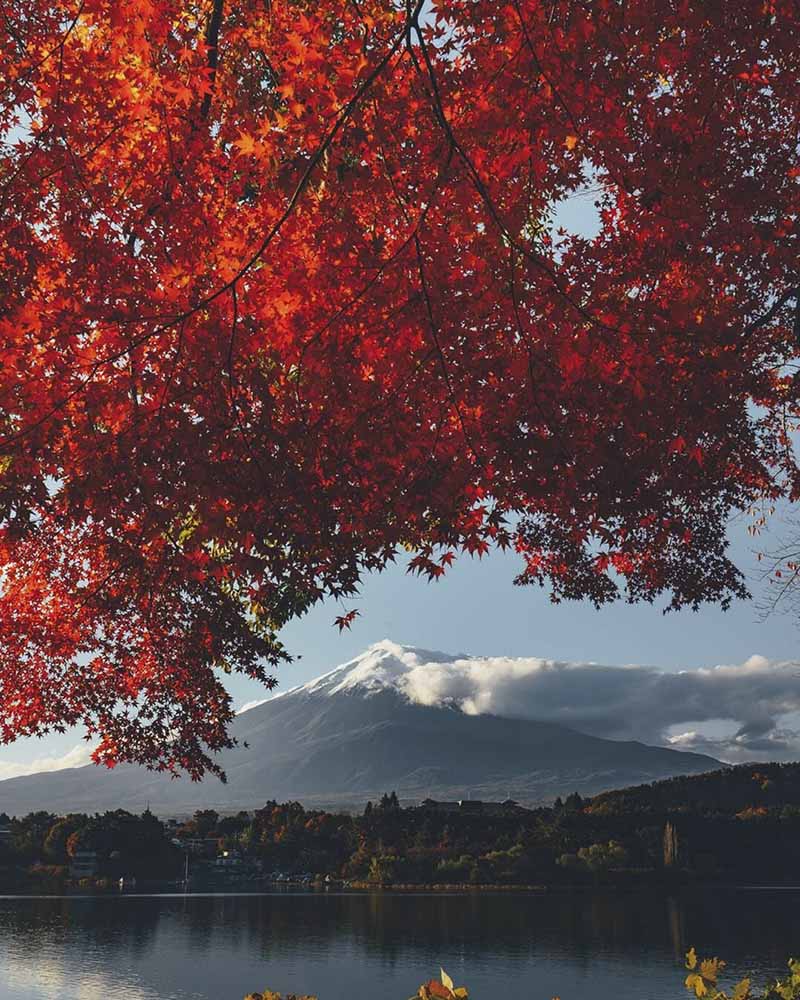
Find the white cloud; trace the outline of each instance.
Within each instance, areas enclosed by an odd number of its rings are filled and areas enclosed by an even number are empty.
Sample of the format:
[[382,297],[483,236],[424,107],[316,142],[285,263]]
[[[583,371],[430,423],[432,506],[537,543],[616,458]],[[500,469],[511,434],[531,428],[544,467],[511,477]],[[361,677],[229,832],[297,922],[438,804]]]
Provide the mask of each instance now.
[[769,660],[759,654],[753,654],[744,662],[743,666],[749,668],[755,669],[764,668],[769,668],[770,664]]
[[4,762],[0,761],[0,781],[16,777],[25,776],[42,772],[48,772],[77,767],[90,763],[94,746],[84,742],[75,746],[63,756],[44,756],[25,763]]
[[[608,666],[529,658],[444,656],[384,641],[371,648],[336,686],[344,690],[355,681],[368,688],[371,674],[403,692],[414,703],[432,706],[451,704],[470,714],[490,714],[558,722],[588,733],[615,739],[633,739],[710,753],[725,760],[800,759],[800,664],[794,662],[773,663],[760,655],[751,655],[744,663],[670,672],[647,666]],[[719,732],[719,720],[728,723],[726,732]]]
[[695,746],[702,737],[696,730],[691,730],[685,732],[669,736],[667,741],[672,746],[679,748],[690,748]]

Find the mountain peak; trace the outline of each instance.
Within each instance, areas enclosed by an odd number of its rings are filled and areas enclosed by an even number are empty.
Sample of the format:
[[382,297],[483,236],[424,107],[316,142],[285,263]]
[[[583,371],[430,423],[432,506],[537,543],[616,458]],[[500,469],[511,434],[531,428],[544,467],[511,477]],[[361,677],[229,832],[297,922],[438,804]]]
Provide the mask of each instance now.
[[404,680],[410,672],[427,664],[454,664],[460,657],[399,643],[387,638],[372,644],[361,654],[295,690],[311,693],[336,694],[357,689],[367,693],[387,689],[404,690]]

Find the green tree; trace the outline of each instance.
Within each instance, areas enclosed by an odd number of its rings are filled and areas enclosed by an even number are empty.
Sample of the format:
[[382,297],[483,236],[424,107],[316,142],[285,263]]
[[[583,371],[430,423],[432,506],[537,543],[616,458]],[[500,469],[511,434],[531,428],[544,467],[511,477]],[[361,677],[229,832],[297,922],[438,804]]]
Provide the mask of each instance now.
[[199,837],[207,837],[216,829],[219,821],[219,814],[213,809],[197,810],[192,819],[196,832]]
[[590,871],[597,873],[624,867],[628,860],[627,852],[621,844],[612,840],[606,843],[596,843],[588,847],[580,848],[577,853],[578,860]]
[[371,882],[385,884],[390,884],[396,880],[398,869],[398,857],[393,854],[379,854],[372,857],[369,866],[367,879]]

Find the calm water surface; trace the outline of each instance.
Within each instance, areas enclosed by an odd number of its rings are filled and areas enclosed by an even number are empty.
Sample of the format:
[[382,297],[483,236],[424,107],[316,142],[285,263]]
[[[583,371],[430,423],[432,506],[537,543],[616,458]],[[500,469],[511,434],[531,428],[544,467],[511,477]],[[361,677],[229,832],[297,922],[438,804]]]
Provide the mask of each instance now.
[[315,993],[323,1000],[349,1000],[372,995],[404,1000],[442,964],[458,983],[468,985],[474,1000],[551,1000],[670,1000],[687,996],[681,986],[683,953],[692,943],[700,952],[738,958],[731,972],[780,973],[788,956],[800,954],[800,889],[717,889],[668,897],[651,893],[518,895],[514,894],[428,895],[281,892],[261,895],[151,896],[44,898],[0,898],[0,999],[12,1000],[241,1000],[247,991],[267,988]]

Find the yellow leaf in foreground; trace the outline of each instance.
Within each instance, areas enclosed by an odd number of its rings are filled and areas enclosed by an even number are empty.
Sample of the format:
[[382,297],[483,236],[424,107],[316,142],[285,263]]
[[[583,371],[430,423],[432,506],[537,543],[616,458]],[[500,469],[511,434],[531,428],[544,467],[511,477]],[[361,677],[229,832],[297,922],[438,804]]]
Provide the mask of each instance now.
[[732,995],[732,1000],[746,1000],[750,995],[750,978],[745,978],[738,983],[734,988]]
[[700,974],[705,980],[716,984],[720,972],[725,968],[725,962],[719,959],[714,958],[702,961],[700,965]]
[[699,998],[707,996],[708,992],[708,989],[704,980],[703,977],[695,973],[690,973],[690,975],[686,977],[685,984],[686,988],[694,991],[695,995]]

